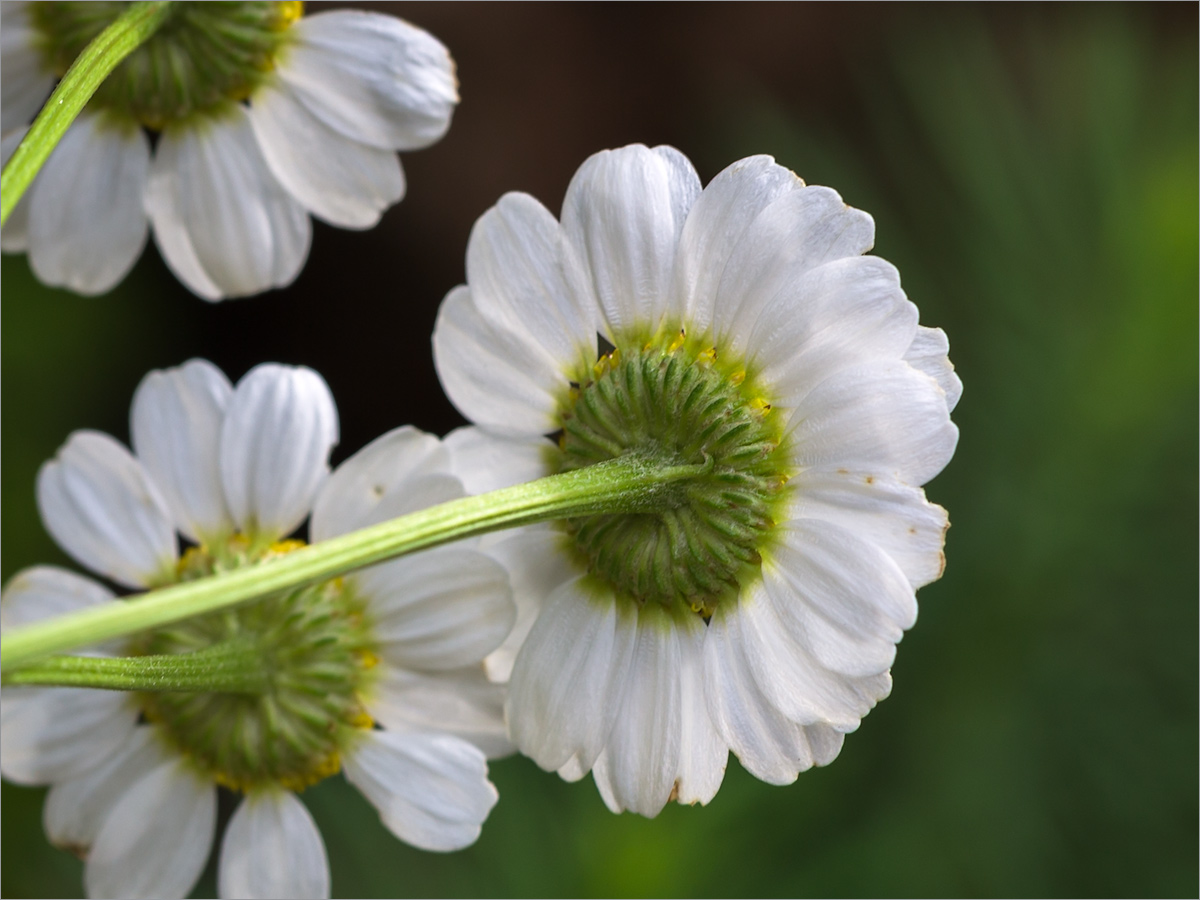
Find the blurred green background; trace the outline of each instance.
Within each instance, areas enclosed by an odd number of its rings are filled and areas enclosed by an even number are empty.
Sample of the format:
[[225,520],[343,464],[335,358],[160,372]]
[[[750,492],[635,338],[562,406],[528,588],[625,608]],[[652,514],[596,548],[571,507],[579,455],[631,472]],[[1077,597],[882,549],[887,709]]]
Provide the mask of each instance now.
[[[390,837],[359,794],[335,778],[305,793],[330,850],[335,896],[584,895],[996,895],[1193,896],[1197,895],[1197,536],[1197,5],[1174,5],[537,5],[411,4],[389,8],[441,37],[457,58],[464,100],[443,143],[405,158],[410,195],[367,234],[316,227],[309,265],[288,291],[210,306],[178,286],[150,247],[131,276],[108,297],[84,299],[38,286],[22,257],[5,256],[2,271],[2,577],[36,562],[70,563],[43,533],[32,498],[35,472],[75,428],[98,428],[128,439],[127,404],[143,373],[202,354],[236,377],[264,359],[312,365],[329,380],[343,417],[338,462],[384,430],[407,421],[442,434],[462,421],[439,391],[428,342],[438,301],[459,282],[471,223],[506,190],[528,190],[556,211],[571,174],[590,152],[631,142],[671,143],[690,155],[705,182],[735,158],[763,152],[876,216],[878,254],[896,263],[925,323],[945,327],[966,393],[954,416],[963,434],[955,460],[926,490],[951,511],[946,577],[921,591],[921,618],[898,652],[894,692],[847,741],[839,760],[783,789],[758,783],[732,760],[723,788],[708,808],[669,807],[657,820],[608,814],[591,783],[567,784],[518,757],[492,764],[501,799],[476,846],[448,857],[416,851]],[[81,864],[46,843],[39,822],[44,791],[3,785],[4,896],[75,896],[81,889]],[[216,893],[212,865],[195,895]]]

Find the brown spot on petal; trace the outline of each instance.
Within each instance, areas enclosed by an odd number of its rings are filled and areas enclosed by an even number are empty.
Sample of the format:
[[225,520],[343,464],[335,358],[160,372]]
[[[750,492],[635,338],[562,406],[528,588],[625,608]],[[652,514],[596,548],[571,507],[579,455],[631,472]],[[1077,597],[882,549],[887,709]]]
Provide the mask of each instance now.
[[679,781],[677,778],[674,783],[667,802],[673,802],[678,800],[679,794]]
[[865,478],[865,483],[869,485],[873,484],[875,479],[873,475],[867,475]]
[[946,565],[946,558],[944,552],[939,551],[939,565],[937,577],[940,579],[944,573]]

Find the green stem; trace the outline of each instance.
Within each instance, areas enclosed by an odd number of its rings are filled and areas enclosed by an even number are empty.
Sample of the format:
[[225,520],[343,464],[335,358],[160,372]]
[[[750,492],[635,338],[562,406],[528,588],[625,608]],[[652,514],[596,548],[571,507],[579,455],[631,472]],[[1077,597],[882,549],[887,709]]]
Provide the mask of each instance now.
[[634,456],[628,456],[486,494],[455,500],[309,546],[254,566],[166,587],[141,595],[131,602],[109,603],[16,629],[0,638],[0,665],[11,668],[25,664],[38,657],[140,632],[329,578],[414,551],[497,530],[555,519],[594,514],[648,511],[663,501],[674,483],[705,474],[712,465],[660,466]]
[[268,675],[252,642],[242,639],[235,639],[187,654],[112,658],[106,657],[51,656],[15,672],[6,672],[3,677],[4,685],[45,685],[83,687],[132,691],[197,691],[227,693],[262,693],[268,686]]
[[104,80],[117,65],[154,33],[171,12],[171,4],[165,0],[144,0],[134,3],[87,46],[72,64],[34,121],[30,129],[0,174],[0,226],[4,223],[70,125]]

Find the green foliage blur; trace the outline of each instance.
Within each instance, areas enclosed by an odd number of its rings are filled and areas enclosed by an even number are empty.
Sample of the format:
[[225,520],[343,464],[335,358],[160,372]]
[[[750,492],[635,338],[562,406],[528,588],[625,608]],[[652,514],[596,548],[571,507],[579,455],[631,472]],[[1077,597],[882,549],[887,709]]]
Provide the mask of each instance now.
[[[944,327],[966,392],[954,416],[962,432],[956,459],[926,490],[951,513],[945,578],[920,592],[921,619],[899,648],[893,695],[867,718],[834,764],[781,789],[756,782],[731,759],[723,788],[708,808],[669,807],[657,820],[608,813],[591,783],[567,784],[518,757],[492,763],[501,798],[475,847],[447,856],[419,852],[390,837],[366,802],[338,777],[303,794],[329,846],[335,896],[947,896],[1196,896],[1198,885],[1197,507],[1198,155],[1196,6],[838,7],[723,5],[518,7],[412,5],[393,10],[439,35],[458,58],[464,103],[445,143],[406,159],[411,194],[375,231],[359,234],[318,227],[308,268],[291,290],[210,307],[180,288],[150,248],[132,275],[107,298],[80,298],[38,286],[21,256],[2,261],[2,577],[38,562],[72,565],[42,531],[33,501],[34,473],[75,428],[100,428],[127,440],[127,403],[143,373],[200,354],[216,360],[234,378],[264,359],[311,364],[329,379],[343,416],[339,461],[388,428],[409,421],[442,434],[461,421],[439,392],[427,344],[438,300],[460,280],[469,224],[507,189],[529,189],[555,211],[572,171],[591,151],[632,141],[671,142],[692,157],[705,181],[738,157],[768,152],[812,183],[829,184],[877,219],[877,253],[897,265],[925,323]],[[4,896],[75,896],[81,891],[81,863],[46,843],[39,820],[44,790],[3,785]],[[216,894],[212,864],[195,896]]]

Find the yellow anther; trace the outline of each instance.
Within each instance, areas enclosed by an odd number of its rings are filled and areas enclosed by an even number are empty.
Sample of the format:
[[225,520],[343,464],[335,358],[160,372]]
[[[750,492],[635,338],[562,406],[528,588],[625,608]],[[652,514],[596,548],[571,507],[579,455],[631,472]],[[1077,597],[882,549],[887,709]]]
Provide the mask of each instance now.
[[769,402],[762,398],[755,398],[750,401],[749,406],[761,416],[766,416],[772,408]]
[[732,385],[737,386],[743,382],[746,376],[745,370],[739,370],[729,375],[729,380]]
[[372,730],[376,722],[365,711],[361,711],[352,717],[349,723],[352,727],[359,728],[365,730]]
[[268,553],[282,555],[304,547],[306,545],[305,541],[297,539],[284,539],[286,540],[276,541],[271,543],[268,549]]
[[686,339],[686,333],[684,328],[680,328],[679,335],[667,346],[667,353],[673,353],[682,347]]
[[612,352],[599,358],[593,367],[594,377],[598,379],[603,376],[606,372],[614,370],[620,365],[620,353],[619,349],[614,349]]
[[271,26],[276,30],[284,30],[289,27],[303,15],[304,9],[304,3],[299,0],[289,0],[289,2],[276,2],[276,16]]
[[697,363],[701,365],[711,365],[716,362],[717,354],[716,347],[712,347],[699,352],[696,359]]
[[358,653],[360,665],[365,669],[370,669],[375,667],[379,662],[379,658],[372,652],[366,649],[362,649]]

